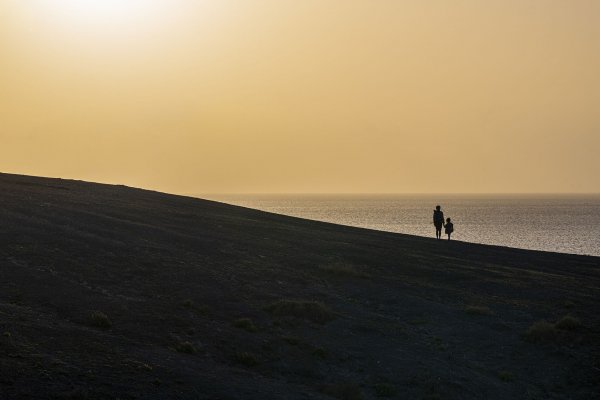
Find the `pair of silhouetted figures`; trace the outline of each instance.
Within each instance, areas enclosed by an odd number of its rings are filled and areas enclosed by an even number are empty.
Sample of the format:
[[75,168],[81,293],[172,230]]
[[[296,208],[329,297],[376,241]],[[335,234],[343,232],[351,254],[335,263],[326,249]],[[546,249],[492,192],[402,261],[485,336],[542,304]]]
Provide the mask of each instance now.
[[441,231],[443,226],[445,228],[445,232],[448,236],[448,240],[450,240],[451,235],[453,231],[453,224],[450,218],[444,219],[444,215],[440,205],[437,205],[433,213],[433,222],[435,226],[436,230],[436,238],[441,239],[442,232]]

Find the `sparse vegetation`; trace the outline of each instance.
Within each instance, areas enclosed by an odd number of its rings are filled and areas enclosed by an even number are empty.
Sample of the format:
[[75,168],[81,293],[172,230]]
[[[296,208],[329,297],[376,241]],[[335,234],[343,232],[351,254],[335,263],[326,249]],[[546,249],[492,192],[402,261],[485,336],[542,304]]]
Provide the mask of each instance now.
[[177,352],[189,354],[193,354],[197,353],[197,349],[196,348],[193,344],[188,341],[184,341],[177,344],[175,348]]
[[[0,386],[8,398],[85,398],[85,393],[67,392],[79,387],[89,391],[88,398],[107,396],[118,398],[200,397],[257,399],[285,397],[323,399],[482,399],[569,397],[574,400],[592,399],[598,390],[594,360],[600,319],[594,309],[600,278],[594,258],[444,242],[348,228],[275,216],[214,203],[114,187],[97,187],[74,183],[72,193],[45,193],[47,189],[7,187],[0,195],[14,199],[3,203],[5,240],[0,299]],[[111,329],[98,328],[91,321],[91,314],[98,309],[111,324]],[[16,290],[22,292],[22,305],[10,304]],[[195,214],[194,219],[172,218],[177,213]],[[361,271],[372,273],[371,280],[355,277]],[[546,318],[546,331],[532,324]],[[319,267],[342,259],[347,265]],[[25,219],[24,210],[29,209],[35,218]]]
[[489,307],[485,306],[469,306],[465,307],[465,312],[470,315],[477,315],[484,316],[493,315],[492,311]]
[[582,326],[580,320],[572,316],[568,315],[567,315],[556,322],[555,326],[557,329],[573,331],[578,329]]
[[290,336],[283,336],[282,339],[286,342],[291,345],[296,346],[301,342],[299,338]]
[[108,317],[105,313],[98,311],[96,311],[91,313],[90,318],[90,324],[95,327],[99,328],[106,329],[110,328],[112,325],[112,323]]
[[574,331],[580,328],[581,324],[580,320],[572,316],[567,315],[553,324],[546,321],[538,321],[529,327],[525,334],[526,339],[533,342],[555,340],[560,337],[566,337],[559,331]]
[[194,303],[191,299],[186,299],[182,304],[183,307],[191,310],[203,316],[207,316],[209,312],[209,308],[205,305],[198,305]]
[[501,380],[505,382],[510,382],[514,380],[514,376],[511,372],[503,370],[498,373],[498,378]]
[[88,391],[82,388],[78,387],[72,389],[68,391],[63,392],[57,395],[57,399],[66,400],[86,400],[90,398]]
[[312,352],[313,355],[319,358],[324,359],[328,357],[328,353],[325,349],[321,347],[316,347]]
[[258,364],[258,360],[257,359],[252,353],[246,352],[239,352],[234,355],[234,360],[238,363],[243,365],[247,367],[252,367]]
[[319,302],[311,301],[280,300],[264,308],[270,313],[275,316],[281,317],[286,316],[299,318],[308,320],[322,324],[329,322],[335,318],[335,314],[328,308]]
[[391,384],[387,383],[379,383],[375,385],[375,392],[378,397],[391,397],[396,395],[397,391],[395,387]]
[[433,347],[437,350],[441,351],[445,351],[447,348],[447,347],[444,343],[442,338],[434,336],[434,337],[431,338],[431,343]]
[[564,303],[564,307],[569,309],[574,307],[575,305],[575,303],[574,302],[570,300],[566,300]]
[[525,337],[528,341],[535,342],[554,340],[556,338],[557,332],[555,325],[544,320],[536,322],[529,327],[525,333]]
[[331,384],[325,385],[320,388],[322,393],[335,398],[343,400],[361,400],[364,398],[360,386],[354,383],[339,383],[335,384]]
[[233,326],[244,330],[250,332],[256,332],[259,330],[258,329],[251,319],[247,318],[241,318],[234,321],[233,322]]
[[415,318],[409,321],[410,324],[413,325],[424,325],[429,323],[429,321],[428,319],[424,317],[419,317],[421,318]]

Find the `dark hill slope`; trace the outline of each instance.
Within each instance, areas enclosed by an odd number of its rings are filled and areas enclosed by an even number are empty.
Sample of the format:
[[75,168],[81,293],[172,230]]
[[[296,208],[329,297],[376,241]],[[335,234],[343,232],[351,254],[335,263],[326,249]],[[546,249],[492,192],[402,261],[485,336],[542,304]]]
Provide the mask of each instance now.
[[[444,241],[345,227],[275,215],[217,203],[118,186],[0,174],[0,398],[164,399],[360,399],[386,395],[419,399],[598,398],[600,386],[600,259]],[[541,319],[549,322],[526,335],[528,328]],[[576,317],[554,324],[567,314]]]

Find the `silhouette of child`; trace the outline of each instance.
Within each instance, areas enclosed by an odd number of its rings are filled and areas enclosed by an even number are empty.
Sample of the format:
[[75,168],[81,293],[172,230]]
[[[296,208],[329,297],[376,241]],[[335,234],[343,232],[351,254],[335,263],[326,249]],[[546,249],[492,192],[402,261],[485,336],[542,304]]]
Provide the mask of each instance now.
[[445,228],[445,232],[448,236],[448,240],[450,240],[451,235],[453,231],[453,223],[452,223],[450,218],[448,218],[446,219]]

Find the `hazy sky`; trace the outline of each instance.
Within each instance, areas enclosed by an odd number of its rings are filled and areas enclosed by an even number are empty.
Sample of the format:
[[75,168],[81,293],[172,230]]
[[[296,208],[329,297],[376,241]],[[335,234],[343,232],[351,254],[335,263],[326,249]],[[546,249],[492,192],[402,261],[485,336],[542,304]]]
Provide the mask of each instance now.
[[343,0],[0,0],[0,171],[126,184],[179,193],[309,192],[600,192],[600,1],[506,0],[441,1]]

